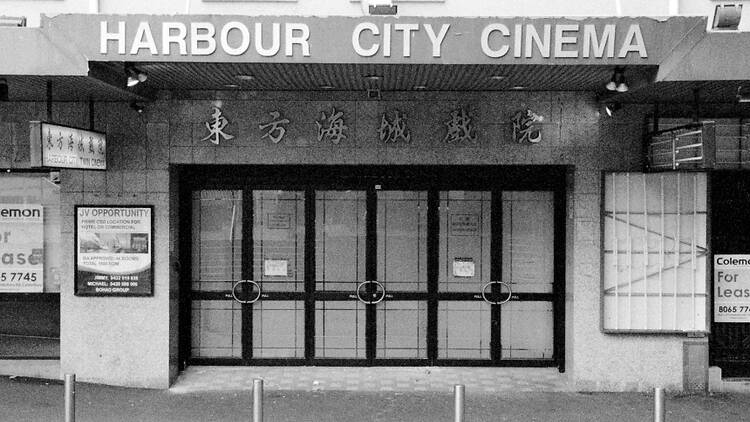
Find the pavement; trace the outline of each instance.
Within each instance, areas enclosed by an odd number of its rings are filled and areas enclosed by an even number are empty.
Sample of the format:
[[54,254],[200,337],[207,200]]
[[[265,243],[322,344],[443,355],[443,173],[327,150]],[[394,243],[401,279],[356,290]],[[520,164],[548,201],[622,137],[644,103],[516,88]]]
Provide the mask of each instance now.
[[[453,421],[453,395],[451,391],[385,391],[287,390],[271,388],[264,393],[264,421]],[[174,421],[252,421],[252,390],[194,391],[190,392],[114,387],[79,382],[76,386],[76,422],[107,421],[169,422]],[[640,393],[586,393],[555,391],[506,391],[493,393],[474,391],[466,387],[465,421],[652,421],[653,395]],[[0,421],[64,421],[64,386],[60,381],[18,377],[0,377]],[[731,422],[750,421],[750,395],[722,393],[709,395],[667,395],[667,421],[682,421]]]

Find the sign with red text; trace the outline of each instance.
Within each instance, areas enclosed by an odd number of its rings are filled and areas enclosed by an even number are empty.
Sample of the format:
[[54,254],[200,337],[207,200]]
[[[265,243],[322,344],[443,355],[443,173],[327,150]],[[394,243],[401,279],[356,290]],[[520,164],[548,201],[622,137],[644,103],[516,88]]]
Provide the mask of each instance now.
[[153,294],[153,235],[152,224],[153,206],[75,206],[76,222],[76,243],[75,294],[85,296],[144,296]]
[[0,204],[0,293],[43,293],[44,259],[43,216],[43,206],[36,204]]
[[714,255],[714,322],[750,322],[750,255]]
[[30,126],[30,154],[32,167],[81,169],[88,170],[106,170],[106,135],[98,132],[36,121],[31,121]]

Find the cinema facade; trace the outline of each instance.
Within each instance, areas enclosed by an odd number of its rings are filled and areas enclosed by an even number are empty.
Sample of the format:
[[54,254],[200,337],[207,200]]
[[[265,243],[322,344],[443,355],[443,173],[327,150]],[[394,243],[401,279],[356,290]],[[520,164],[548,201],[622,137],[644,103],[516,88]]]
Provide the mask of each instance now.
[[[744,34],[707,34],[705,18],[492,18],[74,15],[44,18],[40,28],[0,29],[1,76],[7,81],[10,101],[0,103],[0,167],[0,207],[23,205],[29,221],[1,215],[2,299],[5,307],[3,372],[75,372],[79,380],[123,386],[168,387],[185,367],[195,365],[500,366],[557,368],[577,390],[706,390],[710,376],[742,376],[750,350],[740,347],[748,311],[730,283],[745,284],[742,265],[728,266],[720,281],[714,280],[713,254],[741,255],[749,249],[736,230],[749,224],[742,210],[746,157],[741,107],[734,103],[743,68],[716,73],[711,65],[743,44]],[[716,302],[715,286],[728,301]]]

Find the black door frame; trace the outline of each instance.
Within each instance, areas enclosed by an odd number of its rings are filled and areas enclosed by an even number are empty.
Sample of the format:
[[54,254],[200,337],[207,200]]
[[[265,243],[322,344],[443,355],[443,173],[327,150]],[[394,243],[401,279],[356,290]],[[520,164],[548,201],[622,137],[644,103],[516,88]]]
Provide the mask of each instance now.
[[[519,366],[540,367],[557,366],[562,373],[565,368],[565,268],[566,196],[567,166],[462,166],[300,165],[264,165],[242,166],[198,165],[176,165],[170,168],[179,184],[179,264],[180,289],[179,360],[181,369],[190,364],[231,365],[309,365],[326,366],[429,365],[452,366]],[[192,191],[205,189],[242,190],[244,199],[253,190],[303,190],[305,197],[305,291],[315,293],[279,292],[264,294],[264,300],[305,300],[305,359],[253,359],[250,354],[252,350],[252,305],[242,305],[243,328],[243,358],[190,358],[191,332],[191,301],[195,296],[191,291]],[[514,300],[551,300],[553,309],[553,355],[551,359],[501,360],[499,354],[500,306],[492,305],[492,355],[490,360],[437,359],[437,300],[476,300],[476,294],[437,292],[439,203],[438,194],[440,190],[483,190],[492,192],[492,257],[502,245],[502,191],[527,190],[552,191],[554,196],[554,280],[552,293],[519,293],[513,295]],[[428,302],[427,339],[427,359],[374,359],[375,341],[375,305],[366,305],[368,314],[367,359],[313,359],[314,347],[315,301],[322,297],[315,290],[315,215],[314,190],[367,190],[367,279],[375,279],[376,242],[375,211],[376,184],[383,190],[423,190],[428,192],[427,293],[402,293]],[[243,224],[243,279],[252,279],[252,225]],[[501,258],[492,260],[491,279],[499,280],[502,268]],[[243,200],[243,217],[252,216],[252,200]]]

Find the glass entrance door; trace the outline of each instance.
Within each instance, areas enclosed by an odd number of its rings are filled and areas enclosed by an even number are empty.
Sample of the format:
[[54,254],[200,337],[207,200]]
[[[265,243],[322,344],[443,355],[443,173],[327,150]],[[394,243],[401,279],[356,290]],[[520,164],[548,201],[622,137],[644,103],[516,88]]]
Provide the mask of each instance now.
[[380,184],[364,183],[324,190],[311,183],[280,190],[242,186],[237,189],[195,189],[191,195],[192,235],[190,360],[195,363],[349,365],[553,365],[558,363],[555,306],[559,291],[555,289],[556,263],[561,257],[555,247],[560,235],[555,226],[560,213],[552,190],[511,191],[496,189],[456,190],[427,187],[416,189],[382,189]]

